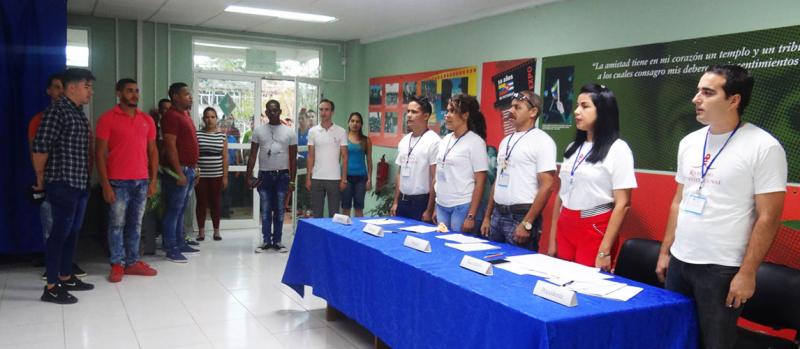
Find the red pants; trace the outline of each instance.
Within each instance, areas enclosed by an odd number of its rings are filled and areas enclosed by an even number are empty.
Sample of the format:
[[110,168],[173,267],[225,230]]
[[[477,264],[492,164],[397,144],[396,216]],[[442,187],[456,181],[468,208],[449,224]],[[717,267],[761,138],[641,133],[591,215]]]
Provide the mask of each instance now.
[[565,208],[562,208],[557,224],[557,254],[558,258],[574,262],[591,267],[595,267],[596,257],[611,216],[611,211],[590,217],[584,218],[580,218],[580,211],[576,211]]
[[196,185],[195,190],[197,200],[196,209],[196,215],[198,223],[198,227],[201,229],[205,229],[206,212],[210,208],[212,221],[214,229],[219,229],[221,209],[220,204],[222,188],[222,177],[210,178],[203,178],[201,177]]

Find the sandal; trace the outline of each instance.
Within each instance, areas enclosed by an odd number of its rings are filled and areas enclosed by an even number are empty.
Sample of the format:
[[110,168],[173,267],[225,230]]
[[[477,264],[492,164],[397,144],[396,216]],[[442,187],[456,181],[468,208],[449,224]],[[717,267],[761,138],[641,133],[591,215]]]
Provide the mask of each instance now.
[[204,241],[204,237],[205,239],[204,235],[198,235],[195,240],[198,241]]
[[222,237],[219,235],[215,235],[217,234],[213,235],[213,240],[218,241],[222,240]]

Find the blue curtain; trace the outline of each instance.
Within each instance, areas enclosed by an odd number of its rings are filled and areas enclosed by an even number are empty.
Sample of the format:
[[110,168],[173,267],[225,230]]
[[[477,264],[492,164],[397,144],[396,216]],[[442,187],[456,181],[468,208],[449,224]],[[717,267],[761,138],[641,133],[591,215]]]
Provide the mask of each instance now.
[[34,174],[30,162],[27,138],[27,125],[32,116],[49,105],[49,98],[45,93],[47,76],[64,71],[66,60],[65,54],[67,25],[67,8],[65,0],[38,0],[34,1],[2,0],[0,4],[0,87],[0,171],[0,250],[0,254],[24,254],[43,250],[43,241],[37,206],[30,203],[27,198],[27,188],[34,182]]

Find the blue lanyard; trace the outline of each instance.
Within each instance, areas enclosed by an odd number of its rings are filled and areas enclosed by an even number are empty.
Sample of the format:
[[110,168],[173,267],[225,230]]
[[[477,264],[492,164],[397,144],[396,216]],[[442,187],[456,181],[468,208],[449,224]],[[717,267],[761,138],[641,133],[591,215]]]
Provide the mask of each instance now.
[[576,158],[574,162],[570,173],[570,177],[574,177],[574,174],[576,170],[580,165],[588,156],[588,155],[593,149],[593,148],[582,158],[580,158],[580,154],[583,146],[584,144],[582,143],[579,148],[577,152]]
[[704,143],[703,152],[701,158],[701,175],[700,186],[698,190],[702,190],[704,183],[705,178],[708,172],[717,158],[722,152],[726,146],[741,126],[741,121],[739,121],[735,128],[723,144],[717,153],[710,161],[707,167],[705,167],[705,158],[708,140],[710,132],[710,126],[707,132]]
[[[504,161],[507,163],[514,149],[519,142],[520,141],[531,131],[535,128],[535,126],[528,129],[510,148],[509,146],[513,137],[514,133],[510,135],[506,145],[506,152]],[[503,173],[505,168],[503,168],[502,170],[501,168],[501,173]]]
[[454,133],[453,136],[448,142],[448,147],[443,155],[442,164],[442,166],[444,166],[446,162],[446,158],[450,151],[456,146],[459,141],[470,132],[469,130],[461,136],[456,139],[455,143],[451,146],[450,147],[449,142],[453,140],[451,139],[456,137]]
[[409,139],[409,149],[407,155],[407,157],[405,163],[407,165],[411,155],[415,147],[416,147],[423,137],[429,130],[426,129],[426,130],[418,139],[414,144],[412,147],[411,142],[411,138],[413,138],[413,136],[410,136]]

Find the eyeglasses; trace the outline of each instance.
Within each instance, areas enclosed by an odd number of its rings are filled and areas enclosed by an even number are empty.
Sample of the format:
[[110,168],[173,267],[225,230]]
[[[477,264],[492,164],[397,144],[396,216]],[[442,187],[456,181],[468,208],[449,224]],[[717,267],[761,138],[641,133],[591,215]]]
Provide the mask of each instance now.
[[530,99],[527,95],[524,94],[519,92],[516,92],[512,94],[512,99],[518,99],[516,100],[526,101],[528,105],[532,108],[534,108],[534,106]]

